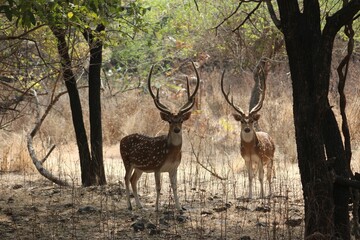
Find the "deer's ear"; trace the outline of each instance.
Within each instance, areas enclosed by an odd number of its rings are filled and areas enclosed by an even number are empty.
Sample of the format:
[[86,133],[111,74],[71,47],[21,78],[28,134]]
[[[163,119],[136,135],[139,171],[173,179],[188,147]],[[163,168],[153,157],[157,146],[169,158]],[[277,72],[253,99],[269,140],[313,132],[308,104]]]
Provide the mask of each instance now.
[[241,115],[240,115],[236,113],[234,113],[233,116],[236,121],[241,121],[242,119]]
[[183,114],[182,119],[184,121],[188,120],[190,118],[191,114],[191,112],[185,112],[187,113]]
[[160,115],[162,120],[170,122],[170,117],[167,113],[161,112],[160,111]]
[[260,117],[260,114],[256,113],[257,114],[253,114],[252,117],[254,121],[258,121]]

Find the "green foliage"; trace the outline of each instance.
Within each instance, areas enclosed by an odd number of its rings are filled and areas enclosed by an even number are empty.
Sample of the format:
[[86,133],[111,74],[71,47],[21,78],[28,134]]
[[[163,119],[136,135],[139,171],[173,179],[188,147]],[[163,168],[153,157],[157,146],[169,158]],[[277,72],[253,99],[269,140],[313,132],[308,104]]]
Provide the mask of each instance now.
[[[131,79],[135,76],[145,80],[151,65],[156,64],[161,73],[166,73],[177,67],[179,62],[190,59],[195,60],[198,53],[205,52],[210,55],[212,63],[220,68],[224,65],[231,66],[235,69],[253,69],[257,62],[262,56],[269,57],[276,43],[283,37],[271,21],[264,1],[253,13],[259,2],[244,1],[238,10],[239,0],[219,1],[198,0],[196,6],[194,0],[177,1],[173,0],[139,0],[133,1],[95,0],[5,0],[0,3],[0,13],[10,21],[14,22],[18,28],[30,29],[41,24],[57,26],[77,33],[68,35],[73,43],[75,56],[82,57],[87,53],[81,34],[86,29],[94,30],[99,24],[105,25],[105,31],[98,33],[97,37],[102,39],[105,47],[109,49],[110,54],[104,57],[104,70],[113,72],[112,79]],[[331,15],[341,8],[341,1],[333,0],[320,0],[322,23],[325,24],[327,15]],[[354,30],[359,30],[359,20],[354,23]],[[283,49],[276,53],[283,58]],[[345,39],[344,34],[340,33],[341,38]],[[137,78],[133,84],[138,84]],[[358,34],[355,39],[359,40]]]
[[28,29],[40,24],[45,24],[49,26],[56,26],[62,28],[75,28],[81,31],[85,29],[90,29],[94,30],[99,24],[109,27],[113,30],[119,30],[128,36],[133,34],[128,32],[137,32],[144,22],[143,16],[148,9],[143,7],[136,1],[122,1],[123,5],[114,0],[27,0],[6,0],[0,6],[0,13],[3,13],[9,21],[15,20],[16,26]]
[[[134,1],[123,1],[121,2],[113,0],[65,0],[5,0],[0,3],[0,13],[10,22],[15,23],[15,28],[9,24],[10,27],[4,30],[4,36],[13,36],[17,30],[22,34],[26,31],[29,31],[29,37],[34,36],[34,42],[38,43],[43,41],[44,37],[36,37],[37,33],[42,32],[47,36],[52,35],[48,29],[44,30],[38,29],[38,26],[46,25],[45,26],[62,28],[68,30],[68,41],[72,47],[71,54],[75,65],[80,66],[84,64],[77,61],[82,61],[88,52],[88,46],[81,43],[85,41],[81,35],[86,31],[91,31],[94,36],[102,39],[106,46],[119,42],[126,44],[125,40],[129,39],[133,39],[146,23],[143,16],[149,9],[142,7],[141,3]],[[56,44],[52,37],[46,37],[53,44],[47,48],[42,48],[39,44],[38,52],[34,52],[46,63],[52,62],[46,58],[39,55],[46,53],[45,56],[52,55],[52,59],[56,59]],[[101,24],[105,26],[105,31],[98,32],[94,31],[96,27]],[[25,61],[34,61],[34,59],[29,59]],[[27,65],[34,64],[34,62]]]
[[[279,31],[275,28],[268,16],[267,10],[264,3],[242,28],[233,32],[239,23],[245,19],[257,3],[244,4],[242,8],[231,18],[226,21],[219,27],[215,28],[221,21],[235,11],[238,1],[233,0],[224,2],[210,1],[197,1],[199,12],[193,0],[180,1],[154,0],[143,0],[143,4],[150,7],[144,16],[147,24],[130,42],[120,44],[112,48],[111,66],[124,74],[132,73],[140,74],[144,79],[152,64],[158,65],[163,73],[177,67],[176,63],[182,60],[191,59],[195,60],[198,53],[205,52],[209,54],[213,62],[222,62],[227,59],[232,59],[232,64],[241,68],[245,66],[253,67],[261,56],[265,55],[273,45],[273,43],[280,35]],[[133,71],[135,66],[137,72]]]

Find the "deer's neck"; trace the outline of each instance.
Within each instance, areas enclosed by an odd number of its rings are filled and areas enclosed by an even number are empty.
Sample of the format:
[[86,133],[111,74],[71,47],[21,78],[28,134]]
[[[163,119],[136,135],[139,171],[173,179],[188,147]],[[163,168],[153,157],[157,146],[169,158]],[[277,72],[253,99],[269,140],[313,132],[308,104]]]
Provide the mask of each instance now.
[[241,133],[241,142],[244,143],[252,144],[253,143],[257,143],[257,139],[256,132],[253,130],[249,131],[251,132],[246,132],[242,130]]
[[253,132],[252,136],[248,133],[243,135],[242,133],[241,138],[241,155],[244,156],[250,156],[250,157],[254,154],[256,154],[258,146],[258,139],[256,133],[257,132]]
[[181,147],[182,143],[182,132],[180,131],[179,133],[169,132],[167,142],[169,147],[170,146]]

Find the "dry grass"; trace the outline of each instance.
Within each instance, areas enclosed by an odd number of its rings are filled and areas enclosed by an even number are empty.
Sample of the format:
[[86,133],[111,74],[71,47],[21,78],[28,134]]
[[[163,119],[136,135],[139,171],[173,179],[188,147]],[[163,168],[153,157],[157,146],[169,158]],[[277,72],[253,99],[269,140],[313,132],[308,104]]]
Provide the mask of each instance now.
[[[118,141],[125,135],[136,132],[154,136],[167,133],[167,124],[161,121],[159,114],[150,97],[139,90],[135,90],[111,97],[104,91],[103,106],[103,124],[105,167],[108,183],[108,187],[80,188],[80,168],[67,99],[62,99],[47,119],[37,140],[37,150],[43,155],[52,143],[58,146],[46,163],[46,167],[62,178],[70,180],[73,184],[72,188],[61,188],[43,180],[33,170],[31,161],[27,153],[24,132],[3,134],[0,176],[2,192],[0,196],[0,238],[9,239],[172,239],[178,238],[187,239],[303,239],[303,205],[300,178],[296,162],[296,151],[291,102],[290,81],[285,73],[269,74],[267,96],[261,113],[260,126],[272,136],[276,144],[275,166],[276,170],[276,177],[273,181],[274,195],[271,199],[256,199],[249,201],[243,197],[248,195],[247,176],[239,150],[239,125],[231,116],[231,109],[224,100],[219,88],[220,72],[202,73],[203,84],[201,108],[193,112],[191,119],[184,123],[184,136],[183,157],[178,176],[180,200],[186,209],[184,222],[165,215],[167,211],[173,211],[173,201],[167,174],[162,174],[162,182],[161,213],[155,214],[153,210],[156,196],[153,174],[144,174],[139,182],[140,199],[148,210],[131,212],[127,211],[122,181],[125,171],[120,157]],[[252,74],[244,74],[240,83],[236,74],[229,73],[227,80],[233,84],[231,91],[239,97],[233,100],[244,109],[247,109],[252,85]],[[357,98],[353,95],[348,108],[354,145],[354,159],[358,159],[360,155],[357,141],[360,130],[358,122],[359,107]],[[140,217],[154,223],[159,231],[153,237],[148,230],[134,232],[131,225]],[[353,168],[359,170],[359,164],[354,160]],[[183,99],[170,99],[170,102],[183,102]],[[256,180],[255,193],[259,193],[259,186]],[[225,180],[214,177],[213,172]],[[166,91],[162,96],[166,102]],[[30,124],[23,129],[29,129]]]
[[26,142],[25,135],[21,134],[15,134],[10,137],[7,141],[2,141],[1,148],[2,149],[0,165],[0,172],[18,172],[29,173],[33,172],[33,164],[26,147]]
[[[0,198],[0,226],[2,237],[6,239],[87,239],[173,239],[177,238],[188,239],[238,239],[248,237],[252,239],[301,239],[303,231],[301,189],[299,182],[299,177],[296,166],[292,164],[286,166],[287,171],[281,171],[274,180],[275,196],[270,199],[256,199],[249,201],[243,197],[247,192],[246,175],[241,165],[236,173],[230,167],[235,159],[221,156],[221,151],[215,150],[214,161],[208,162],[221,175],[228,178],[220,181],[198,165],[192,152],[185,150],[183,162],[179,169],[179,191],[181,203],[188,210],[182,215],[175,214],[173,218],[174,205],[167,176],[163,173],[162,180],[163,184],[161,202],[162,213],[154,214],[155,195],[154,178],[152,174],[146,174],[139,180],[139,193],[146,210],[136,210],[132,213],[127,210],[122,179],[125,171],[121,163],[118,146],[114,146],[105,149],[106,161],[106,171],[109,183],[106,187],[80,188],[78,166],[80,162],[71,160],[71,150],[67,149],[69,155],[66,161],[59,164],[56,159],[52,159],[53,166],[47,165],[54,171],[66,171],[67,175],[62,176],[72,179],[74,186],[70,188],[61,188],[41,179],[35,174],[9,174],[1,176],[3,193]],[[132,224],[140,217],[156,225],[160,232],[153,236],[148,230],[137,232],[133,231]],[[190,134],[185,134],[185,140],[190,141]],[[183,216],[184,220],[179,220],[179,216]],[[256,185],[256,192],[260,187]]]

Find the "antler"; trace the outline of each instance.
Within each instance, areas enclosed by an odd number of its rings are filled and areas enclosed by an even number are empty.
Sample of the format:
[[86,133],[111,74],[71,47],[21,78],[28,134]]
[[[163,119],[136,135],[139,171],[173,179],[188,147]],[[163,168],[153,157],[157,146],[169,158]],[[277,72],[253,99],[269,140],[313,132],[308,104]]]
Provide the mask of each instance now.
[[[231,102],[229,99],[230,89],[230,85],[229,87],[229,91],[226,93],[224,89],[223,83],[223,79],[225,74],[225,69],[222,74],[221,81],[221,89],[224,96],[226,100],[236,111],[237,112],[243,117],[245,117],[246,116],[244,112],[241,108],[234,105],[233,101],[233,97],[231,97]],[[254,109],[256,106],[253,108]]]
[[161,111],[168,114],[171,114],[170,110],[164,105],[161,102],[160,104],[159,95],[159,88],[157,88],[157,92],[156,97],[152,91],[151,84],[151,77],[154,66],[152,66],[148,77],[148,86],[149,92],[153,99],[156,107]]
[[[195,96],[199,88],[200,82],[200,78],[197,70],[194,63],[192,62],[196,75],[197,80],[195,89],[192,95],[190,95],[190,90],[188,77],[186,77],[187,79],[187,91],[188,101],[180,108],[179,113],[179,114],[183,114],[188,111],[192,108],[195,102]],[[159,87],[157,90],[156,97],[155,95],[152,91],[151,84],[151,77],[154,66],[152,66],[148,77],[148,86],[149,92],[153,99],[156,107],[161,111],[168,114],[171,114],[171,111],[164,105],[160,102],[159,97]]]
[[266,83],[266,73],[264,68],[266,63],[265,59],[261,59],[259,63],[256,67],[254,72],[254,76],[255,80],[260,81],[259,87],[260,97],[258,103],[251,109],[249,114],[253,114],[258,112],[262,107],[264,99],[265,99]]
[[199,88],[200,82],[200,78],[197,70],[195,66],[194,62],[191,62],[195,71],[196,77],[196,86],[194,91],[192,95],[190,97],[190,90],[188,77],[186,77],[187,81],[187,90],[188,102],[181,107],[179,113],[182,114],[190,110],[193,106],[195,102],[195,96]]

